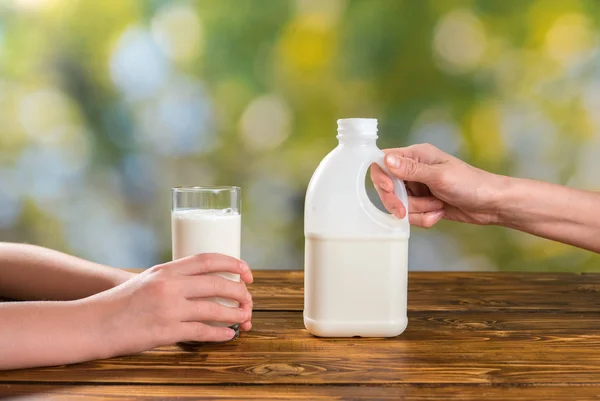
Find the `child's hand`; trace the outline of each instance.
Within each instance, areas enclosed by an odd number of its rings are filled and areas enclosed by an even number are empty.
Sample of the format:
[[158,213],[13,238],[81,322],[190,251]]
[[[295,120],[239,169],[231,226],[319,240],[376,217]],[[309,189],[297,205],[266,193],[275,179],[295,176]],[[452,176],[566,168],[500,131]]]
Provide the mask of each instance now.
[[[245,283],[251,283],[253,279],[250,269],[246,263],[221,254],[200,254],[153,267],[115,288],[87,300],[98,304],[100,312],[99,318],[106,322],[104,338],[112,341],[107,350],[111,356],[135,353],[151,349],[155,347],[185,341],[225,341],[234,337],[234,331],[226,327],[212,327],[201,322],[210,321],[224,322],[230,325],[241,323],[242,330],[249,330],[251,326],[252,300]],[[218,297],[236,300],[240,303],[240,307],[229,307],[200,299],[209,297]],[[235,282],[216,276],[203,273],[228,272],[240,274],[242,282]]]

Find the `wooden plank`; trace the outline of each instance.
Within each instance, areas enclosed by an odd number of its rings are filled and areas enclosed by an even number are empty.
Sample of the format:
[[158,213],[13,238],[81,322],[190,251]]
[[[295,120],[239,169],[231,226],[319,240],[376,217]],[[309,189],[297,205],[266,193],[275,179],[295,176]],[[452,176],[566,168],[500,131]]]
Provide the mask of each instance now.
[[[410,312],[445,311],[480,311],[484,312],[503,311],[532,311],[600,312],[600,274],[558,273],[459,272],[409,272],[409,283],[408,306]],[[303,311],[303,271],[258,270],[254,272],[255,283],[249,287],[253,295],[255,310]]]
[[507,385],[600,385],[600,356],[597,352],[600,342],[600,314],[548,313],[502,313],[462,312],[454,315],[446,312],[418,313],[411,314],[408,330],[401,336],[389,339],[326,339],[313,337],[304,330],[301,312],[257,312],[254,321],[255,329],[231,343],[206,346],[196,353],[183,352],[176,347],[165,347],[139,355],[92,362],[68,366],[0,372],[0,382],[36,382],[148,384],[242,384],[383,385],[432,385],[436,384]]
[[[408,306],[409,312],[448,311],[480,311],[485,312],[508,311],[546,311],[583,312],[600,312],[600,274],[550,273],[539,274],[525,273],[421,272],[409,272],[409,283]],[[255,284],[249,286],[255,300],[255,310],[303,310],[303,271],[255,271]]]
[[512,387],[462,386],[420,387],[413,386],[381,387],[353,386],[294,386],[290,385],[258,386],[155,386],[133,385],[111,386],[97,386],[91,385],[71,386],[14,384],[0,384],[0,397],[5,400],[13,398],[20,400],[34,399],[42,401],[52,401],[75,400],[90,401],[117,400],[121,401],[142,399],[149,400],[226,400],[234,401],[241,400],[341,400],[387,400],[424,401],[444,399],[459,399],[465,401],[473,401],[490,400],[494,401],[569,400],[600,399],[600,387],[594,386],[548,387]]

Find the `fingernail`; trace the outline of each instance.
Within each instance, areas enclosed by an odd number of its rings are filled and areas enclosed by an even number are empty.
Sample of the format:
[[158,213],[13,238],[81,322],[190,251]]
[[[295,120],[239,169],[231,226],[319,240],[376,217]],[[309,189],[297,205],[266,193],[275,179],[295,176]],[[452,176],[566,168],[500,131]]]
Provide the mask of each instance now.
[[437,219],[441,217],[442,217],[445,212],[443,209],[437,211],[433,214],[436,219]]
[[401,219],[400,213],[398,209],[396,208],[392,208],[391,211],[392,214],[397,218]]
[[231,338],[233,338],[235,335],[235,331],[233,329],[227,328],[226,331],[227,336]]
[[400,162],[401,162],[399,157],[393,154],[388,154],[386,157],[386,163],[391,167],[396,168],[400,167]]

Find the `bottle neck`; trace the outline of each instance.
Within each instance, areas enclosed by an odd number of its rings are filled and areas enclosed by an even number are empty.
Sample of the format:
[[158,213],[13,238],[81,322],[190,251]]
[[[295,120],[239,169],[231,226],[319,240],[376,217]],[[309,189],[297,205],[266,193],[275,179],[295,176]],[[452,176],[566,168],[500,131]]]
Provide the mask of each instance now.
[[338,131],[338,135],[336,137],[338,140],[339,144],[358,145],[375,145],[378,138],[376,131],[370,132],[360,132],[358,133],[354,132],[350,133],[346,132],[342,133]]
[[370,145],[368,144],[376,145],[377,135],[377,119],[361,118],[351,118],[349,119],[342,119],[338,120],[337,138],[340,144],[351,144]]

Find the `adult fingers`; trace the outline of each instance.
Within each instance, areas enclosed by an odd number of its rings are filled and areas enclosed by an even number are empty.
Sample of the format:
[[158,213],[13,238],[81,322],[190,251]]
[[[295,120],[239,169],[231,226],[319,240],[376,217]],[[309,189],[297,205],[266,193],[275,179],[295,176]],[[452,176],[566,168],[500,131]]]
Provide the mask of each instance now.
[[429,165],[440,163],[448,160],[451,156],[432,145],[427,143],[422,144],[417,144],[406,147],[389,149],[384,150],[385,153],[396,153],[404,157],[412,159],[420,163],[431,164]]
[[[415,213],[423,213],[436,211],[440,210],[444,207],[444,203],[440,200],[433,196],[427,196],[423,197],[415,196],[408,196],[410,214]],[[405,209],[402,203],[393,193],[389,193],[382,191],[377,191],[383,204],[388,211],[398,218],[403,218],[405,214]]]
[[394,187],[392,179],[376,164],[371,165],[371,177],[378,195],[386,209],[391,213],[398,218],[404,218],[406,212],[405,205],[394,195]]
[[386,192],[382,190],[377,189],[378,194],[385,208],[397,218],[404,218],[406,214],[406,210],[402,202],[397,198],[393,192]]
[[436,211],[442,209],[445,203],[433,196],[422,197],[410,196],[408,197],[409,203],[409,209],[410,213],[422,213]]
[[370,173],[371,179],[376,189],[380,189],[386,192],[393,192],[394,188],[393,182],[391,178],[383,171],[379,165],[373,163],[371,166]]
[[409,213],[409,221],[411,225],[417,226],[423,228],[430,228],[438,222],[444,217],[445,211],[442,209],[437,211],[422,213]]
[[388,153],[385,157],[385,163],[390,172],[390,173],[403,180],[408,181],[414,181],[424,183],[426,184],[435,178],[435,171],[430,165],[418,162],[410,158],[404,157],[399,153]]
[[407,194],[419,197],[426,196],[430,196],[431,194],[428,187],[424,184],[416,182],[406,181],[405,183],[407,190]]

